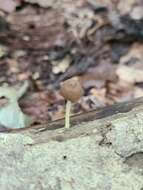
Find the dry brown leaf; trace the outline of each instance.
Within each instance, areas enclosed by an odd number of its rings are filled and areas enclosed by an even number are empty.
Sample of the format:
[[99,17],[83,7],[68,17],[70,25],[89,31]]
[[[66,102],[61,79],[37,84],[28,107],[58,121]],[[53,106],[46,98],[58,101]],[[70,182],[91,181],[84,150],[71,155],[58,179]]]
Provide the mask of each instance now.
[[55,112],[51,112],[50,114],[51,118],[52,121],[64,118],[65,113],[63,112],[65,111],[64,106],[57,106],[57,110]]
[[10,0],[0,0],[0,9],[5,12],[10,13],[14,11],[15,9],[19,4],[19,2],[18,1]]
[[120,61],[118,67],[116,71],[117,76],[118,76],[120,81],[122,81],[134,84],[134,83],[138,82],[142,82],[143,80],[143,44],[141,43],[134,43],[129,50],[129,52],[125,55],[120,58]]
[[118,3],[117,7],[120,12],[120,14],[125,15],[125,14],[129,14],[131,11],[133,7],[133,6],[136,2],[136,0],[125,0],[127,1],[120,0]]
[[51,64],[53,65],[52,70],[54,74],[64,73],[70,65],[71,61],[71,59],[67,54],[67,56],[62,59],[63,60],[52,61]]
[[134,90],[134,98],[142,97],[143,95],[143,88],[137,87],[135,87]]
[[132,19],[139,20],[143,18],[143,6],[135,6],[131,12],[130,15]]
[[139,82],[143,82],[143,70],[138,69],[124,65],[119,65],[118,69],[117,69],[116,73],[119,78],[119,80],[120,80],[130,83],[135,84],[133,83]]
[[96,100],[97,98],[98,104],[99,106],[99,104],[102,105],[100,104],[105,105],[106,103],[106,88],[98,89],[98,90],[94,88],[93,87],[90,91],[90,94],[94,96],[95,96]]
[[122,56],[120,60],[120,64],[125,64],[132,65],[137,67],[142,66],[143,69],[143,46],[143,44],[141,43],[134,43],[129,50],[129,51],[126,55]]

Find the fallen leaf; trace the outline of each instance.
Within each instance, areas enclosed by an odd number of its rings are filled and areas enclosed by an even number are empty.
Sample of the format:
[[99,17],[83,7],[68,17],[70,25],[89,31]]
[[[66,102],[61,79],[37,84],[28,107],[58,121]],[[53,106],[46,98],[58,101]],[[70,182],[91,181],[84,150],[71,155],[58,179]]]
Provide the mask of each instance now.
[[134,98],[138,98],[143,96],[143,89],[139,87],[135,87],[134,92]]
[[119,1],[118,6],[117,4],[117,8],[123,16],[124,15],[131,13],[129,12],[132,12],[132,9],[134,5],[136,2],[136,0],[127,0],[125,1]]
[[0,87],[0,98],[3,97],[4,97],[9,100],[8,103],[0,108],[0,124],[8,128],[22,128],[27,127],[32,123],[32,119],[28,116],[24,114],[19,106],[18,101],[18,99],[22,96],[26,89],[27,88],[26,83],[18,90],[14,89],[16,88],[8,87]]
[[6,106],[4,106],[4,107],[0,109],[0,123],[8,128],[22,128],[27,127],[31,124],[31,120],[30,117],[26,116],[21,110],[17,102],[15,101],[11,103],[10,103]]
[[71,62],[71,58],[68,56],[67,55],[64,59],[56,61],[52,61],[51,63],[53,66],[53,68],[52,69],[54,74],[64,73],[67,69],[69,66]]
[[133,83],[139,82],[143,82],[143,70],[141,70],[137,68],[130,67],[125,65],[120,65],[117,70],[116,73],[119,78],[119,80],[120,80],[130,83],[135,84]]
[[10,0],[0,0],[0,9],[5,12],[9,13],[13,12],[18,5],[20,3],[18,1]]
[[142,12],[143,7],[141,6],[135,6],[131,12],[130,15],[132,19],[139,20],[143,18],[143,10]]
[[[104,88],[98,89],[92,88],[90,91],[90,93],[93,97],[92,96],[92,100],[94,100],[94,103],[97,105],[97,107],[102,106],[106,104],[106,89]],[[96,98],[93,99],[94,96]],[[96,99],[96,103],[95,103],[95,99]]]
[[140,66],[140,68],[143,64],[143,44],[141,43],[134,43],[130,48],[127,54],[126,54],[120,58],[120,62],[118,63],[122,64],[127,65],[132,65],[138,67]]
[[7,47],[0,44],[0,58],[2,58],[7,55],[8,51],[8,48]]

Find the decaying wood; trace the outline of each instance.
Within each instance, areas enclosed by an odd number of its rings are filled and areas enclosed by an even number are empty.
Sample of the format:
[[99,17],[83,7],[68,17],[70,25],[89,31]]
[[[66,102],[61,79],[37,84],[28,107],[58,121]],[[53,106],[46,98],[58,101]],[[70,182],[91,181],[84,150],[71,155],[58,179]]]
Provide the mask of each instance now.
[[[129,116],[132,114],[137,114],[141,112],[143,108],[143,99],[142,97],[131,101],[116,104],[112,106],[109,106],[101,108],[85,113],[76,115],[71,117],[71,129],[67,130],[64,129],[64,119],[57,120],[43,125],[34,125],[28,128],[20,129],[9,131],[11,133],[28,133],[29,135],[36,136],[37,142],[37,143],[44,139],[44,141],[54,139],[58,141],[62,141],[69,138],[69,139],[90,133],[92,133],[93,128],[88,127],[88,124],[92,123],[93,121],[95,124],[95,129],[96,127],[96,122],[104,125],[108,128],[114,119],[119,119],[125,117],[127,117],[127,123],[128,121],[128,114]],[[82,130],[82,125],[84,126],[83,129]]]
[[11,190],[15,189],[28,190],[38,189],[47,190],[58,190],[69,189],[90,190],[95,189],[104,190],[108,189],[115,190],[119,189],[128,190],[141,190],[143,186],[143,170],[142,163],[143,141],[143,98],[139,98],[131,102],[127,102],[104,108],[91,112],[72,117],[72,126],[69,130],[65,130],[63,127],[64,120],[61,120],[41,126],[35,126],[23,130],[19,130],[7,133],[0,133],[0,170],[1,168],[0,187],[3,190],[9,189]]

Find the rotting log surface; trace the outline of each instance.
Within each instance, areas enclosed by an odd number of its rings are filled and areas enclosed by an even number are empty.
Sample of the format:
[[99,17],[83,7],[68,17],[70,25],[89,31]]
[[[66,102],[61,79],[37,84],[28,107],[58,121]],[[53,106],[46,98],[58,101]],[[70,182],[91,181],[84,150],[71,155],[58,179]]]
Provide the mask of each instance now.
[[69,189],[88,190],[105,190],[109,189],[114,190],[133,190],[141,190],[143,187],[143,131],[143,98],[139,98],[131,102],[127,102],[104,108],[78,116],[72,118],[72,127],[68,130],[63,130],[63,121],[59,121],[43,126],[37,126],[23,130],[0,134],[0,165],[1,169],[0,186],[0,190],[14,190],[18,189],[23,190],[65,190]]

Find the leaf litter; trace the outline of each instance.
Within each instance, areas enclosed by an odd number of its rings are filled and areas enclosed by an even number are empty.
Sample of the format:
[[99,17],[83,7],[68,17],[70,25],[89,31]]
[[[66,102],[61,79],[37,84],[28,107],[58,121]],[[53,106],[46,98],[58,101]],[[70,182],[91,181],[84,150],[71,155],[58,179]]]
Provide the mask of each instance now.
[[[70,1],[52,1],[29,1],[8,0],[6,1],[0,1],[0,40],[0,86],[4,84],[11,87],[0,87],[0,96],[2,97],[0,101],[0,124],[10,128],[18,128],[25,127],[31,124],[26,118],[28,117],[32,118],[34,122],[42,124],[59,119],[64,117],[64,111],[65,101],[59,92],[60,82],[73,76],[78,76],[85,91],[84,95],[78,102],[73,104],[72,113],[73,115],[78,113],[87,112],[102,106],[111,105],[115,103],[129,100],[143,95],[142,54],[143,47],[142,42],[143,36],[142,13],[141,8],[143,5],[141,1],[135,2],[135,0],[123,2],[124,1],[111,1],[77,0],[76,2]],[[19,91],[15,90],[12,86],[19,86],[24,81],[28,81],[29,87],[24,96],[19,99],[18,96]],[[9,6],[5,6],[8,1]]]

